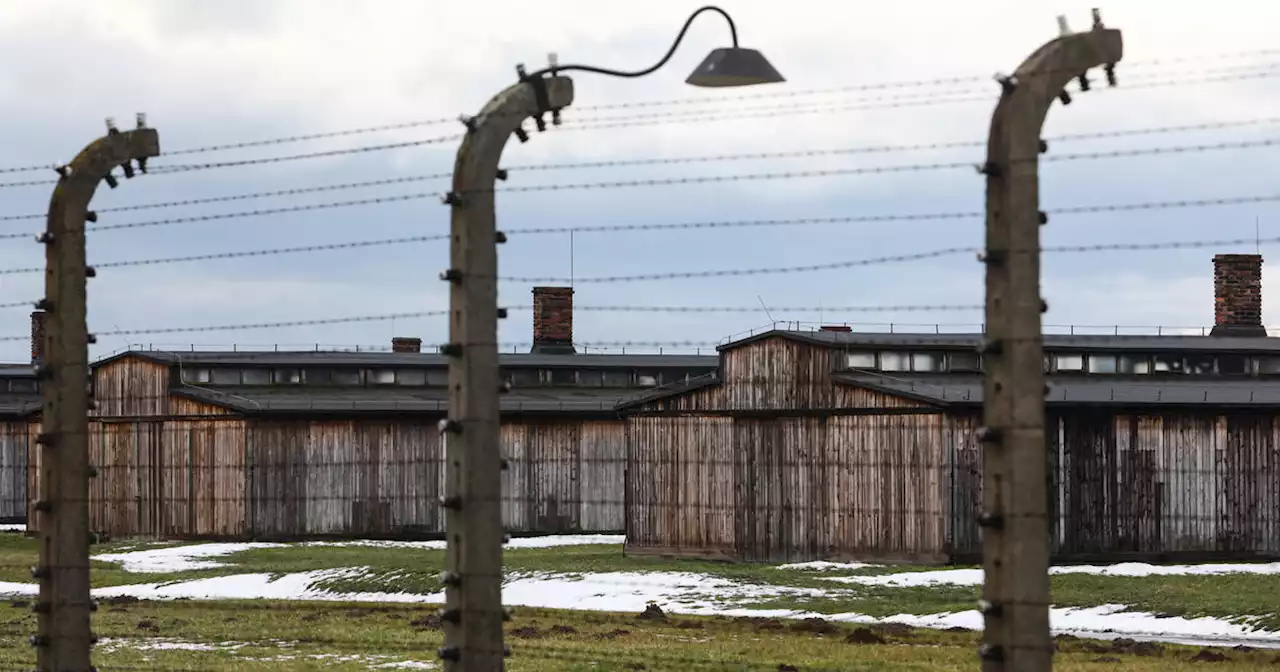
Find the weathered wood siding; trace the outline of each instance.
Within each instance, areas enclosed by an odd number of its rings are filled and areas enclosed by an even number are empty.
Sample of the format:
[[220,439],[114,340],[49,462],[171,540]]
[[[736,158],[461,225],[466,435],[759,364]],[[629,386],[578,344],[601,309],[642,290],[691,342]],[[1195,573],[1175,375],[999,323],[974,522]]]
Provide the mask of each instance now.
[[[1280,555],[1280,426],[1275,416],[1172,411],[1148,414],[1079,409],[1050,413],[1046,420],[1048,454],[1052,485],[1050,490],[1051,542],[1054,556],[1061,561],[1082,560],[1238,557]],[[974,454],[978,480],[956,484],[953,501],[965,503],[975,513],[981,496],[981,461],[970,438],[957,454]],[[957,553],[972,554],[980,551],[978,527],[972,513],[953,517]]]
[[720,383],[683,394],[654,400],[644,405],[641,411],[783,411],[799,409],[831,408],[860,397],[892,399],[880,402],[899,406],[921,405],[898,398],[832,384],[832,376],[840,362],[841,354],[834,350],[778,337],[759,341],[722,352],[719,374]]
[[28,456],[38,425],[30,424],[26,420],[0,421],[0,522],[15,522],[26,521],[28,514]]
[[136,356],[125,356],[94,368],[93,375],[93,389],[96,408],[90,411],[91,416],[118,418],[128,418],[146,416],[165,416],[170,414],[169,381],[169,366]]
[[503,517],[506,528],[511,531],[560,533],[621,531],[624,526],[623,478],[625,465],[625,423],[621,421],[525,421],[503,423],[501,444],[509,466],[503,475]]
[[821,559],[867,559],[939,562],[948,556],[947,530],[950,423],[942,413],[912,413],[769,418],[653,415],[632,416],[629,423],[627,547],[629,551],[775,562]]
[[249,494],[253,537],[294,539],[318,536],[385,536],[439,533],[443,527],[438,499],[442,456],[440,434],[434,423],[419,421],[334,421],[251,421],[249,428]]

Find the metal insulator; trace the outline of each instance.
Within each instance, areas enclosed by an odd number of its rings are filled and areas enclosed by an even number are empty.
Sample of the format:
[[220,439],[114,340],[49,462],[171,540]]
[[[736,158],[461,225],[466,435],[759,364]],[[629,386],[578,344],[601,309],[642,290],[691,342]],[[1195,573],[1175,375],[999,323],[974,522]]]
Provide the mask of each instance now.
[[980,355],[998,355],[1003,353],[1004,348],[1003,341],[996,339],[987,339],[977,348]]
[[146,120],[147,122],[146,112],[137,112],[136,115],[136,129],[143,129],[147,127]]
[[461,509],[463,505],[463,499],[459,496],[454,495],[450,496],[442,497],[440,501],[442,507],[448,509],[457,510]]
[[456,284],[461,282],[462,274],[459,270],[451,268],[440,273],[439,276],[442,281],[450,282]]
[[499,386],[499,393],[502,394],[509,393],[512,388],[512,383],[509,381],[503,381]]
[[1040,312],[1045,313],[1048,311],[1049,307],[1046,300],[1042,299],[1040,303]]
[[1000,430],[992,427],[982,426],[976,432],[976,437],[980,442],[987,443],[995,443],[1000,442],[1002,438],[1002,434]]
[[508,308],[497,308],[497,319],[506,319],[508,316]]
[[499,244],[503,244],[508,242],[507,235],[501,231],[497,231],[495,234],[495,243]]
[[462,430],[462,425],[456,421],[449,419],[443,419],[438,422],[438,428],[441,433],[451,432],[454,433],[460,433]]
[[54,442],[53,435],[45,432],[39,432],[36,437],[36,441],[37,445],[48,446],[52,446]]
[[440,353],[448,357],[461,357],[463,353],[463,348],[461,344],[455,343],[447,343],[439,347]]
[[987,162],[978,167],[978,173],[991,177],[1001,177],[1003,173],[1002,168],[997,164],[993,162]]
[[97,338],[95,334],[90,333],[86,335],[86,340],[88,344],[97,344]]
[[504,607],[502,611],[502,617],[504,621],[508,621],[512,620],[514,613],[513,609],[509,607]]
[[86,266],[86,278],[95,278],[97,275],[96,268],[92,266]]
[[512,651],[509,645],[504,644],[503,649],[503,653],[504,657],[511,657]]
[[455,646],[448,646],[438,649],[438,656],[443,660],[454,662],[460,660],[460,650]]
[[44,647],[49,645],[49,638],[47,635],[37,634],[29,637],[29,642],[32,647]]
[[132,179],[135,175],[133,167],[131,161],[126,161],[120,165],[121,168],[127,180],[128,179]]
[[517,127],[514,132],[519,142],[524,143],[528,142],[529,136],[527,132],[521,127]]
[[1039,153],[1043,154],[1048,151],[1048,142],[1042,139],[1039,142]]
[[51,512],[53,508],[52,501],[42,499],[36,501],[33,506],[35,511],[45,513]]
[[459,207],[463,205],[463,200],[461,196],[452,191],[445,194],[442,198],[442,203],[452,206]]
[[476,130],[477,124],[475,117],[464,114],[459,114],[458,120],[467,128],[468,132],[473,132]]
[[1039,211],[1038,216],[1038,220],[1040,225],[1044,225],[1048,223],[1049,219],[1048,214],[1043,211]]
[[995,645],[984,644],[979,647],[978,652],[980,659],[988,661],[998,662],[1004,660],[1003,648]]
[[51,232],[46,231],[39,234],[36,238],[37,242],[45,245],[52,244],[55,240],[55,235]]
[[496,180],[502,181],[506,181],[509,175],[507,170],[499,168],[495,175]]
[[34,303],[34,308],[39,311],[43,311],[48,312],[53,310],[53,302],[47,298],[43,298]]
[[984,615],[989,616],[999,616],[1003,610],[1001,605],[985,600],[979,600],[978,605],[978,611]]
[[39,580],[49,577],[49,573],[48,568],[44,567],[36,566],[37,567],[32,567],[30,571],[32,578]]
[[1087,92],[1090,90],[1090,86],[1091,82],[1088,78],[1087,72],[1080,74],[1077,79],[1079,83],[1082,92]]
[[47,602],[35,602],[30,606],[30,610],[34,613],[39,614],[49,613],[51,609],[51,604]]
[[1059,95],[1058,98],[1063,105],[1071,105],[1072,99],[1068,91],[1063,90]]
[[461,622],[462,618],[461,610],[454,608],[446,608],[438,610],[437,614],[442,621],[456,624]]
[[118,181],[112,174],[108,174],[103,177],[109,188],[114,189],[118,187]]
[[980,526],[988,528],[997,529],[1003,528],[1004,518],[1000,515],[984,511],[979,514],[977,518],[977,522]]
[[442,585],[453,587],[460,585],[462,577],[457,573],[449,571],[445,571],[438,574],[438,579]]

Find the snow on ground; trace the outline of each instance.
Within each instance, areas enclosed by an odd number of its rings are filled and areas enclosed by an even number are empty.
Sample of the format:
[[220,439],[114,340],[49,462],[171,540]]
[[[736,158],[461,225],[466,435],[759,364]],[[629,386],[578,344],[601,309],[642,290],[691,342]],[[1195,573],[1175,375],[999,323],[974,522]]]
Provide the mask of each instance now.
[[[617,572],[594,574],[536,574],[512,577],[503,588],[503,603],[518,606],[628,612],[642,611],[648,603],[656,603],[669,613],[777,618],[818,618],[851,623],[895,622],[920,627],[982,629],[982,616],[977,610],[925,615],[902,614],[880,619],[856,613],[830,615],[796,611],[747,609],[744,604],[778,597],[831,595],[831,591],[739,583],[716,577],[690,573],[634,573]],[[312,587],[321,580],[360,576],[364,569],[350,568],[288,574],[274,578],[266,574],[247,574],[162,584],[140,584],[94,589],[95,597],[131,596],[143,599],[254,599],[421,603],[441,603],[444,594],[378,593],[341,594],[322,591]],[[1250,630],[1248,624],[1213,618],[1162,617],[1143,612],[1126,612],[1121,604],[1084,608],[1053,608],[1050,619],[1055,632],[1088,637],[1127,637],[1198,645],[1248,644],[1255,647],[1280,648],[1280,632]],[[35,584],[0,583],[0,595],[33,595],[38,591]]]
[[0,532],[25,532],[26,528],[26,524],[0,524]]
[[[139,573],[163,573],[213,569],[224,565],[208,558],[224,556],[242,551],[262,548],[359,546],[381,548],[415,548],[425,550],[444,550],[446,541],[400,541],[354,540],[330,542],[305,542],[294,544],[255,542],[213,543],[178,545],[134,551],[121,551],[93,556],[95,560],[120,563],[125,571]],[[579,545],[622,545],[626,538],[621,535],[557,535],[541,537],[512,538],[506,547],[516,549],[529,549]]]
[[826,571],[850,571],[880,566],[874,564],[855,562],[846,563],[823,561],[811,561],[806,562],[786,564],[777,566],[776,569],[783,570]]
[[[1168,565],[1162,566],[1139,563],[1123,563],[1109,566],[1094,566],[1090,565],[1051,567],[1050,575],[1087,574],[1106,576],[1129,577],[1191,575],[1245,574],[1268,575],[1280,574],[1280,563],[1254,564],[1241,563],[1235,564]],[[869,576],[830,577],[825,580],[852,584],[900,587],[957,586],[977,586],[983,584],[984,574],[983,569],[952,569]]]

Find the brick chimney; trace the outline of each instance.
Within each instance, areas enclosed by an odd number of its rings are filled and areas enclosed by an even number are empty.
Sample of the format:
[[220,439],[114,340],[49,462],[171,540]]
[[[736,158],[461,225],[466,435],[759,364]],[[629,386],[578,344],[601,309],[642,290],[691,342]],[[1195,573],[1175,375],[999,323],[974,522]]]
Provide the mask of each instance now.
[[392,342],[392,352],[401,353],[421,353],[422,338],[412,337],[393,337]]
[[1214,256],[1215,325],[1211,332],[1211,336],[1266,337],[1267,333],[1261,319],[1262,299],[1262,256],[1255,254],[1223,254]]
[[530,352],[548,354],[572,354],[576,352],[573,345],[573,287],[534,287],[532,291],[533,295],[533,346]]
[[47,313],[44,311],[36,311],[31,314],[31,360],[32,364],[37,364],[43,361],[43,352],[46,330],[46,323]]

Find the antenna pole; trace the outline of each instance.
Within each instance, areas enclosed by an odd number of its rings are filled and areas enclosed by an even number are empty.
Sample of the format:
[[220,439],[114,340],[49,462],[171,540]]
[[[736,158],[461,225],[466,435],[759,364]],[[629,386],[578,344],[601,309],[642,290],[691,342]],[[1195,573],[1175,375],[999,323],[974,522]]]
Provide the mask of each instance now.
[[574,234],[570,229],[569,234],[570,270],[570,288],[574,286]]

